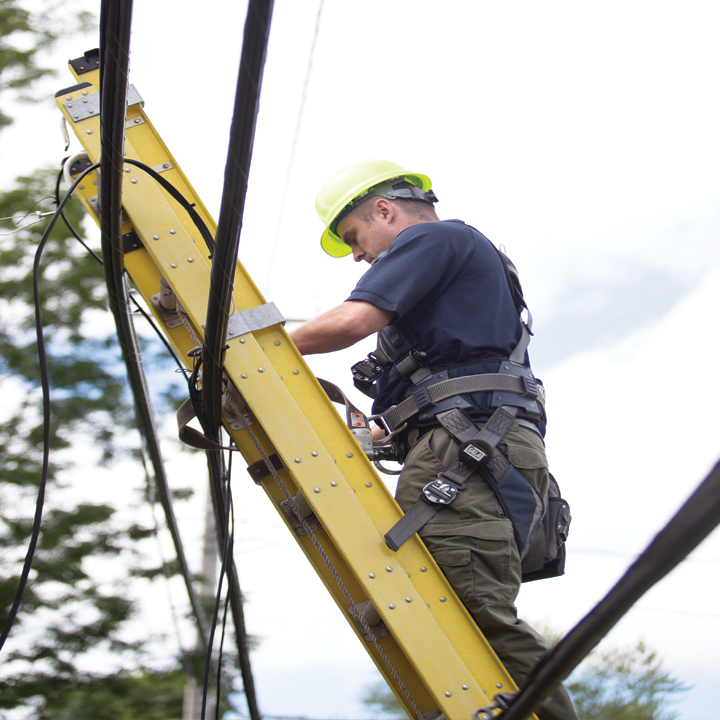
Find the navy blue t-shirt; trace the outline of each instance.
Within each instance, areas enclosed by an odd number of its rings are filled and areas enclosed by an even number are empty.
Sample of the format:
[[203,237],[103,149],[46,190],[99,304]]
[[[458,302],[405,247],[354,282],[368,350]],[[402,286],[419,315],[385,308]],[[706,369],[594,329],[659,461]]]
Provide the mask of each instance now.
[[[521,323],[513,302],[502,262],[486,237],[461,221],[449,220],[414,225],[401,232],[393,242],[388,252],[363,275],[347,300],[362,300],[398,314],[394,323],[409,328],[417,339],[416,349],[426,353],[425,363],[433,372],[452,367],[488,361],[486,369],[474,368],[471,373],[497,371],[497,360],[509,356],[521,338]],[[382,374],[377,383],[378,395],[373,407],[373,413],[380,413],[403,400],[411,383],[393,370]],[[459,366],[450,376],[466,374]]]

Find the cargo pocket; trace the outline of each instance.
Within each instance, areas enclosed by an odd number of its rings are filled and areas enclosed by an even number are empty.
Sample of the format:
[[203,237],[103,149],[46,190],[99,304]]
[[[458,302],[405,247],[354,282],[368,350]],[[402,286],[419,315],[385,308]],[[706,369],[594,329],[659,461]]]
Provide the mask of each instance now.
[[[431,541],[428,545],[435,560],[449,581],[461,601],[470,609],[475,602],[473,576],[471,566],[471,550],[467,548],[439,549],[433,552]],[[433,539],[429,537],[426,542]]]
[[547,461],[544,451],[531,445],[521,444],[510,441],[507,444],[507,455],[510,462],[519,469],[529,469],[534,470],[542,468],[547,469]]
[[519,586],[519,559],[517,562],[518,568],[514,568],[510,541],[463,537],[461,542],[468,543],[466,547],[459,546],[447,547],[448,538],[440,537],[428,537],[423,539],[435,560],[452,585],[461,600],[475,617],[485,604],[506,604],[513,601]]

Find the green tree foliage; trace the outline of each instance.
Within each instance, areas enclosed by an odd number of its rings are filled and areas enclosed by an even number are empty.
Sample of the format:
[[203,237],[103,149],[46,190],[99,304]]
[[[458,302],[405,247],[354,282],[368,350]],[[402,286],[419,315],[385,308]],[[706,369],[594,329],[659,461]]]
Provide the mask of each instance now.
[[610,718],[617,720],[673,720],[679,716],[668,710],[668,706],[678,701],[678,697],[690,689],[663,667],[662,660],[641,641],[629,649],[611,649],[594,657],[576,679],[567,685],[581,720],[606,720]]
[[108,676],[88,676],[71,689],[49,699],[46,705],[36,716],[37,720],[76,720],[80,718],[96,720],[162,720],[181,717],[185,675],[181,670],[167,672],[154,672],[146,671],[134,674],[123,672]]
[[[27,10],[19,6],[16,0],[0,0],[0,94],[7,96],[9,91],[17,99],[27,101],[31,99],[26,92],[36,81],[45,76],[53,74],[54,70],[40,65],[39,55],[41,50],[50,48],[62,33],[86,30],[92,22],[92,16],[88,12],[74,13],[65,11],[59,12],[48,3],[43,12],[32,14]],[[0,111],[0,129],[12,123],[12,118]]]
[[[668,706],[678,701],[689,688],[664,668],[662,660],[641,641],[629,649],[613,649],[597,654],[593,653],[566,685],[575,705],[580,720],[674,720],[678,715],[668,710]],[[366,689],[362,702],[380,718],[404,718],[405,713],[401,705],[384,681],[379,681]],[[560,636],[548,632],[558,640]]]
[[400,702],[395,696],[388,685],[383,681],[379,681],[366,688],[361,702],[379,717],[404,718],[406,714],[403,707]]
[[[128,592],[129,578],[152,578],[159,569],[148,567],[137,551],[137,543],[149,537],[153,531],[132,521],[120,522],[113,507],[88,499],[71,499],[63,485],[79,452],[98,455],[100,464],[106,464],[121,450],[136,451],[140,438],[131,429],[133,413],[105,291],[101,266],[59,221],[46,247],[40,270],[40,295],[49,362],[51,394],[51,467],[42,531],[29,581],[11,636],[5,646],[0,674],[0,710],[24,708],[34,718],[161,718],[180,717],[180,674],[143,672],[142,646],[123,640],[123,629],[136,610]],[[0,627],[4,623],[12,604],[31,531],[34,503],[41,475],[42,435],[41,396],[32,293],[32,261],[47,221],[34,214],[52,210],[57,170],[40,170],[17,179],[14,188],[0,194],[0,219],[0,242],[0,433]],[[49,13],[32,15],[12,0],[0,0],[0,97],[5,99],[32,89],[33,83],[51,71],[41,66],[39,57],[70,24],[58,20],[48,3]],[[65,213],[81,235],[84,212],[78,200],[72,200]],[[11,123],[8,115],[0,115],[0,130]]]

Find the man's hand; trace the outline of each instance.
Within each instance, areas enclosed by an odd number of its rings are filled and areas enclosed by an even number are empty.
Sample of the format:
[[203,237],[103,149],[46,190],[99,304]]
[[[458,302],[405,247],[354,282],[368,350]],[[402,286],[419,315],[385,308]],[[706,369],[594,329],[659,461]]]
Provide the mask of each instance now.
[[368,336],[380,330],[392,321],[396,313],[382,309],[370,303],[358,300],[359,301],[347,301],[304,325],[289,335],[302,355],[332,352],[349,347]]

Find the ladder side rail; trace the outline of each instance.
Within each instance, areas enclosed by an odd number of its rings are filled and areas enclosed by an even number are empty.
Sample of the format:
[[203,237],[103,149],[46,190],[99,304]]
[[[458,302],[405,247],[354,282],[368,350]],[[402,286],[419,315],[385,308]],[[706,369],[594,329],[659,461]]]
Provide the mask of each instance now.
[[[350,432],[280,325],[229,339],[225,368],[267,453],[278,451],[286,468],[281,473],[292,493],[301,489],[321,526],[318,534],[357,604],[369,598],[391,633],[379,641],[403,675],[403,681],[421,702],[423,712],[438,706],[446,717],[466,717],[493,697],[499,684],[505,691],[516,688],[419,538],[413,538],[397,553],[391,553],[384,544],[383,533],[401,517],[400,509],[365,457]],[[210,271],[177,209],[152,182],[128,173],[125,178],[124,207],[144,246],[125,255],[125,263],[136,287],[147,300],[156,291],[158,277],[164,276],[187,312],[187,320],[194,334],[202,341],[202,325],[210,284]],[[238,311],[263,305],[264,300],[239,262],[233,296]],[[142,133],[152,129],[143,122],[126,137],[126,156],[143,160],[143,152],[135,150],[148,140]],[[231,418],[225,423],[249,464],[261,457],[249,441],[247,432],[233,428]],[[93,122],[92,118],[72,126],[91,158],[96,151],[93,134],[86,134]],[[329,590],[333,583],[306,539],[296,538]],[[187,347],[189,340],[182,338],[184,328],[163,328],[176,346]],[[281,500],[271,477],[261,482],[277,508]],[[346,617],[351,621],[346,601],[334,590],[333,595]],[[387,679],[389,676],[370,645],[365,645]]]

